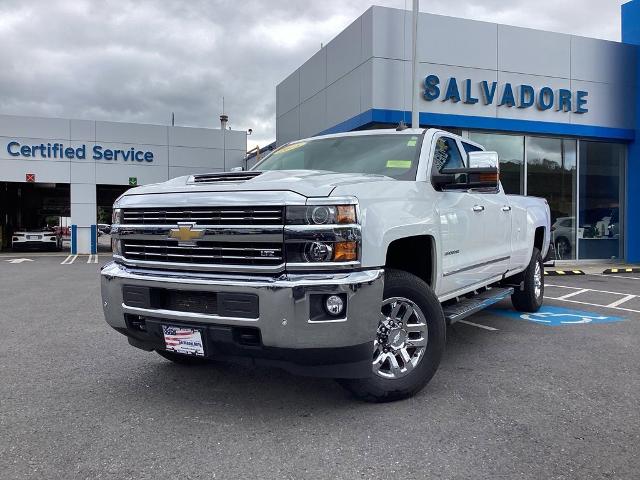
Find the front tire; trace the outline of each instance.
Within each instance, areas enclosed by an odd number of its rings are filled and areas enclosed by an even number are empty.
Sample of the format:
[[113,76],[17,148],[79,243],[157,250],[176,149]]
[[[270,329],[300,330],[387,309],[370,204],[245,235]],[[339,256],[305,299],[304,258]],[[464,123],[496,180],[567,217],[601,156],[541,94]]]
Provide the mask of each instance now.
[[512,303],[515,310],[525,312],[537,312],[542,305],[544,294],[544,270],[543,263],[540,251],[534,247],[532,257],[529,265],[526,270],[522,273],[520,278],[523,283],[523,289],[517,289],[511,296]]
[[370,402],[388,402],[411,397],[420,391],[433,377],[439,365],[444,350],[446,339],[446,325],[441,305],[432,290],[423,280],[407,272],[390,269],[385,272],[385,282],[382,307],[374,344],[371,375],[363,379],[342,379],[337,381],[358,398]]

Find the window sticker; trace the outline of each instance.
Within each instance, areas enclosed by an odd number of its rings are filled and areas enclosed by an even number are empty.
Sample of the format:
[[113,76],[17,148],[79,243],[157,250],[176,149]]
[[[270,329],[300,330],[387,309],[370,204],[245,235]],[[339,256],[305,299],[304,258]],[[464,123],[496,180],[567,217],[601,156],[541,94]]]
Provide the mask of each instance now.
[[293,143],[282,147],[274,152],[273,155],[277,155],[291,151],[301,147],[305,145],[308,142],[296,142],[298,143]]
[[434,155],[434,162],[439,172],[447,162],[449,160],[450,154],[448,151],[449,146],[446,141],[444,137],[441,137],[437,140]]
[[387,169],[388,168],[398,168],[407,169],[411,168],[411,164],[412,164],[411,160],[388,160],[386,164]]
[[415,147],[417,142],[416,140],[410,140],[407,142],[407,146],[410,147]]

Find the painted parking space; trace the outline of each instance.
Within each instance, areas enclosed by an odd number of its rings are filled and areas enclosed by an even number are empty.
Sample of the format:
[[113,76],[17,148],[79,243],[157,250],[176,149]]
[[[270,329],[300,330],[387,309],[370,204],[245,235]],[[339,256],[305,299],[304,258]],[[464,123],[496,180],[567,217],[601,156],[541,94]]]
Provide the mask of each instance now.
[[576,286],[553,284],[547,284],[545,287],[545,299],[558,301],[573,304],[617,310],[623,312],[640,313],[640,309],[632,307],[637,306],[637,301],[640,296],[640,293],[634,293],[630,293],[631,290],[637,292],[637,290],[625,288],[620,291],[615,291],[612,289],[589,288],[585,286]]
[[587,274],[582,276],[548,278],[545,287],[545,301],[541,310],[535,314],[525,314],[515,311],[508,300],[469,318],[467,325],[493,331],[508,328],[496,319],[515,319],[541,325],[553,326],[590,325],[622,322],[626,320],[636,321],[640,319],[640,285],[635,279],[628,277],[617,278],[610,276]]
[[76,254],[74,255],[69,255],[59,264],[64,265],[70,265],[77,261],[80,263],[95,264],[99,262],[99,254],[81,255]]
[[520,312],[504,307],[496,307],[489,310],[489,312],[500,316],[518,320],[533,322],[539,324],[552,327],[578,325],[610,323],[625,321],[626,318],[615,315],[607,315],[596,312],[581,310],[550,305],[543,305],[539,311],[534,313]]
[[111,255],[85,254],[67,255],[57,255],[29,254],[30,253],[19,256],[0,255],[0,265],[6,265],[11,268],[24,268],[30,265],[35,266],[42,266],[49,268],[60,265],[65,266],[83,264],[88,264],[95,265],[103,263],[111,258]]

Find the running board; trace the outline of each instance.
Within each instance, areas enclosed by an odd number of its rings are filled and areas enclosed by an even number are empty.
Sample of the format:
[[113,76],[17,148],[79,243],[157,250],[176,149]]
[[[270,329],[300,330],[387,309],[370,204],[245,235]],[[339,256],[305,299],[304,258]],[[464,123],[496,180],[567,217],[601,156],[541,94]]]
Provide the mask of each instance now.
[[495,287],[478,294],[471,298],[464,298],[455,304],[448,306],[442,308],[447,322],[452,324],[494,304],[513,294],[514,290],[512,287],[504,288]]

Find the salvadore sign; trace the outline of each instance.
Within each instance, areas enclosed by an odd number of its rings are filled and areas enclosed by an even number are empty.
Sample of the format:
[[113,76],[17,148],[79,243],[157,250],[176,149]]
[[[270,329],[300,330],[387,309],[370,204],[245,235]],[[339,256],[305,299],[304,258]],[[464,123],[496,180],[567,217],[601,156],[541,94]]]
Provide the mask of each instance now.
[[21,144],[20,142],[13,140],[6,143],[6,151],[12,157],[17,157],[41,159],[78,159],[83,160],[89,157],[94,160],[100,160],[145,163],[154,161],[154,152],[141,150],[132,147],[121,149],[106,148],[99,144],[93,145],[89,150],[85,144],[70,146],[59,143]]
[[559,89],[555,90],[547,86],[538,89],[526,84],[514,85],[510,83],[499,84],[495,81],[489,82],[485,80],[478,83],[474,82],[470,79],[459,81],[454,77],[450,77],[441,83],[441,79],[436,75],[429,75],[424,78],[423,91],[424,100],[431,101],[439,100],[446,102],[473,104],[481,102],[485,105],[496,104],[501,107],[513,107],[522,109],[531,108],[536,108],[540,110],[554,110],[560,112],[571,112],[579,114],[588,113],[587,102],[588,92],[579,90],[574,92],[567,89]]

